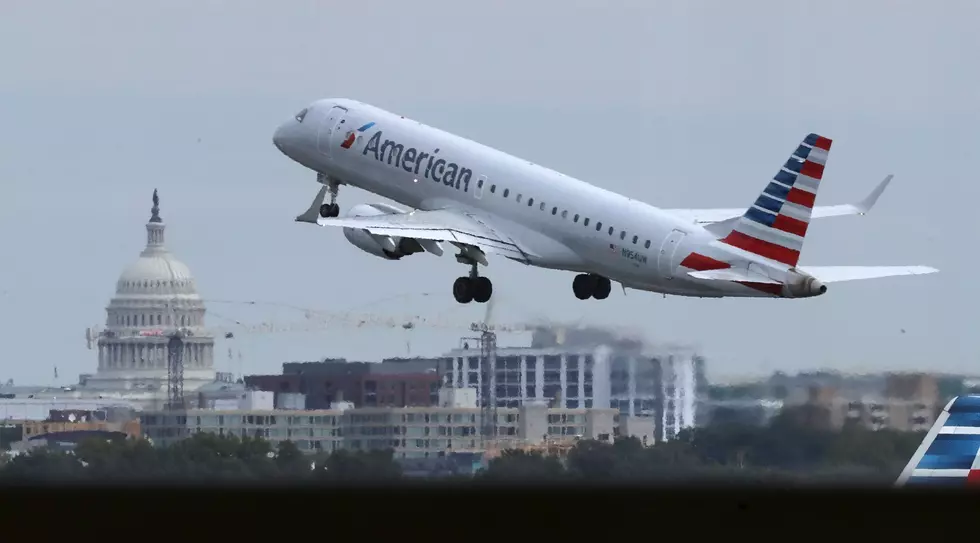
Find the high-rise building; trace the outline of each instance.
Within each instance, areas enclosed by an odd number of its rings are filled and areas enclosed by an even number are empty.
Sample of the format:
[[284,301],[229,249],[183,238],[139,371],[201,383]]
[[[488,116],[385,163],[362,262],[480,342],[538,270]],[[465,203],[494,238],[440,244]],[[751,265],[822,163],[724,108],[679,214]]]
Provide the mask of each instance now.
[[[592,328],[565,330],[542,329],[535,332],[530,347],[499,347],[496,352],[496,395],[498,408],[515,408],[530,403],[544,403],[568,409],[615,407],[622,415],[655,417],[659,440],[670,440],[682,429],[694,427],[697,423],[698,400],[705,387],[704,360],[694,349],[680,346],[649,347],[638,341],[619,338],[608,331]],[[483,390],[482,356],[478,344],[449,351],[440,364],[439,371],[443,386]]]

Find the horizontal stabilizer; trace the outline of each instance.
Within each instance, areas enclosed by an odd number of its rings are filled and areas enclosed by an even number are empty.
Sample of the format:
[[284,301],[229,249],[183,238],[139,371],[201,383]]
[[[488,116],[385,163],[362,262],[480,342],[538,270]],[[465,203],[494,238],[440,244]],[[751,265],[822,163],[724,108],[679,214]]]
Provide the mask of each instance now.
[[[816,219],[830,217],[857,215],[863,215],[869,213],[894,176],[889,174],[863,199],[857,203],[829,205],[817,205],[812,208],[810,219]],[[708,225],[740,218],[746,212],[746,208],[717,208],[713,209],[664,209],[669,213],[696,224]],[[731,224],[723,231],[726,235],[731,229]]]
[[928,487],[932,486],[957,487],[975,486],[980,484],[980,395],[966,395],[953,398],[941,412],[896,482],[896,486],[911,486]]
[[688,272],[689,276],[699,279],[742,282],[773,284],[782,284],[764,275],[752,273],[745,269],[727,268],[725,269],[718,269]]
[[940,270],[926,266],[808,266],[804,267],[800,266],[799,270],[812,276],[824,283],[829,283],[846,281],[878,278],[894,276],[917,275],[935,273]]

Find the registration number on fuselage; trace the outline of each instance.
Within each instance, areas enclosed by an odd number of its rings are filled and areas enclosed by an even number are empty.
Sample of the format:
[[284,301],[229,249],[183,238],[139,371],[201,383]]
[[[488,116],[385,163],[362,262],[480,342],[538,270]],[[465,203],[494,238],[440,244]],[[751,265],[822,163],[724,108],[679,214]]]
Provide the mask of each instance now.
[[621,248],[621,253],[622,257],[634,262],[638,263],[643,264],[647,263],[647,255],[637,252],[631,250],[626,248]]

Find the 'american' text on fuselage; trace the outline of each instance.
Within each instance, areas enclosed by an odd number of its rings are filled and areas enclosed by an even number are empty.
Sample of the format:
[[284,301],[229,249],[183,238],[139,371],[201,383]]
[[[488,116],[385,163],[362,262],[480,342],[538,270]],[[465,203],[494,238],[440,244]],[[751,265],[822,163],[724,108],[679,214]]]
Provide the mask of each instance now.
[[472,170],[438,157],[439,149],[435,149],[432,153],[423,152],[413,147],[406,148],[403,144],[387,139],[381,144],[382,131],[377,131],[368,141],[361,155],[373,154],[374,159],[416,175],[420,175],[420,170],[424,165],[423,177],[459,190],[467,191],[472,175]]

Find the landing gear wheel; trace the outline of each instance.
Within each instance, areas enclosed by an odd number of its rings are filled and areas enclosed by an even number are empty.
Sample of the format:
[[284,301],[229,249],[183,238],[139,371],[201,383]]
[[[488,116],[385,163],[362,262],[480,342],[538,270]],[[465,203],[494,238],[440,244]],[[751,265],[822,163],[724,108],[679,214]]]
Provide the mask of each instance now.
[[608,278],[602,277],[597,277],[597,282],[594,290],[592,294],[593,297],[598,300],[602,300],[606,299],[609,295],[611,291],[611,282]]
[[473,292],[472,283],[469,277],[458,277],[453,284],[453,295],[457,302],[463,304],[467,304],[473,300]]
[[573,291],[576,297],[581,300],[585,300],[590,298],[597,285],[596,277],[589,274],[578,274],[573,281]]
[[591,297],[600,300],[606,299],[609,295],[611,291],[611,281],[607,278],[591,274],[578,274],[573,281],[573,291],[576,297],[581,300],[585,300]]
[[489,301],[492,295],[493,288],[490,279],[481,276],[475,277],[460,277],[456,279],[453,285],[453,295],[457,302],[464,304],[474,301],[478,303],[485,303]]
[[321,217],[326,218],[333,218],[339,216],[339,205],[335,203],[329,204],[325,203],[320,206],[319,213]]
[[470,283],[473,294],[473,300],[479,303],[485,303],[489,301],[492,295],[493,289],[491,279],[481,276],[470,279]]

